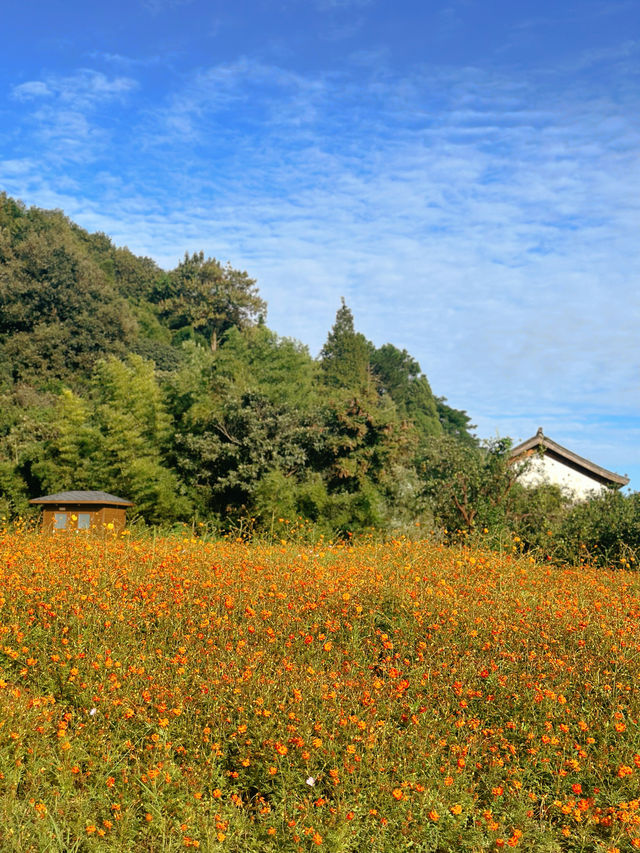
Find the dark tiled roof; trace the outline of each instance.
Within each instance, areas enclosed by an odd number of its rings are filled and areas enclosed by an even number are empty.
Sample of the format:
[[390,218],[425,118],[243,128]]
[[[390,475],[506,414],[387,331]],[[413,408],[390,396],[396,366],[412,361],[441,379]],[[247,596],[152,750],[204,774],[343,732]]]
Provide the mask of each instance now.
[[132,502],[126,499],[112,495],[102,491],[65,491],[58,493],[40,497],[30,500],[31,504],[69,503],[70,504],[95,504],[125,506],[133,506]]
[[537,451],[548,453],[551,457],[563,462],[572,468],[581,472],[606,485],[624,486],[629,483],[629,478],[610,471],[578,455],[558,444],[543,434],[542,428],[538,428],[536,435],[517,446],[513,448],[510,455],[513,460]]

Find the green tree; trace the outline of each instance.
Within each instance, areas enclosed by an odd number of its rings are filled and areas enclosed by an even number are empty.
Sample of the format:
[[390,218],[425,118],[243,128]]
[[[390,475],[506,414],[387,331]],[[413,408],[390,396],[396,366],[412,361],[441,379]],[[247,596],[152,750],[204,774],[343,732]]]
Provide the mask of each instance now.
[[322,509],[323,520],[334,532],[344,533],[370,527],[384,527],[396,513],[393,503],[398,496],[397,484],[392,477],[407,469],[416,444],[416,434],[412,424],[399,420],[393,400],[373,392],[360,398],[348,397],[329,400],[316,416],[314,431],[315,441],[310,452],[310,467],[322,476],[328,497]]
[[27,212],[6,198],[0,197],[0,243],[0,352],[14,378],[41,384],[52,378],[76,381],[88,377],[97,358],[110,353],[123,354],[136,335],[136,322],[125,300],[119,297],[105,273],[86,252],[67,219],[57,212],[49,214],[33,209]]
[[421,371],[419,363],[405,350],[400,350],[388,343],[372,352],[371,361],[374,374],[377,379],[380,393],[387,393],[393,399],[400,417],[412,421],[419,436],[423,438],[441,434],[443,430],[438,415],[437,405],[426,376]]
[[247,273],[233,269],[229,264],[223,266],[215,259],[205,257],[203,252],[187,254],[177,268],[162,278],[156,287],[153,299],[157,303],[161,315],[173,330],[190,329],[205,338],[214,351],[220,340],[231,327],[243,328],[255,322],[266,313],[266,303],[259,297],[255,281]]
[[444,433],[467,445],[474,446],[478,446],[478,441],[471,431],[476,427],[470,423],[470,418],[464,410],[455,409],[447,404],[445,397],[435,397],[438,416],[443,429]]
[[180,362],[176,370],[164,377],[164,389],[168,408],[176,430],[192,408],[201,408],[208,413],[212,395],[218,396],[213,387],[213,383],[215,354],[210,349],[192,340],[182,342],[180,351],[181,355]]
[[392,401],[381,401],[374,395],[362,399],[352,398],[348,402],[330,401],[322,412],[320,449],[316,456],[316,465],[323,472],[329,491],[355,492],[365,487],[368,483],[379,484],[383,482],[390,464],[407,453],[407,448],[413,436],[412,431],[400,423]]
[[33,474],[38,478],[40,492],[49,493],[65,490],[103,488],[94,481],[92,469],[96,459],[102,453],[102,437],[93,417],[93,408],[90,402],[65,387],[58,398],[51,412],[50,424],[51,430],[50,435],[41,446],[41,451],[33,460],[31,467]]
[[50,393],[43,393],[23,383],[16,385],[8,382],[0,392],[0,494],[3,498],[3,512],[7,511],[12,515],[22,515],[30,511],[28,499],[42,493],[41,484],[37,471],[46,443],[51,439],[54,430],[52,423],[55,410],[55,397]]
[[237,392],[257,392],[264,395],[275,405],[290,405],[306,410],[317,398],[314,380],[316,373],[316,368],[307,347],[292,339],[280,337],[261,323],[243,329],[231,328],[225,337],[223,345],[217,350],[213,367],[215,376],[232,384]]
[[83,398],[68,389],[63,389],[48,417],[46,434],[25,452],[20,471],[28,473],[30,495],[73,489],[103,490],[129,498],[135,503],[135,511],[151,522],[165,522],[189,516],[190,505],[185,496],[186,489],[166,462],[171,432],[171,425],[160,388],[155,378],[152,363],[132,354],[124,363],[113,356],[98,362],[92,376],[90,397]]
[[113,357],[99,362],[92,379],[92,393],[95,409],[95,420],[102,437],[100,451],[91,461],[91,475],[95,483],[131,499],[140,513],[150,521],[169,521],[188,516],[191,509],[185,487],[166,461],[171,433],[171,421],[166,409],[161,389],[155,377],[153,364],[136,355],[130,355],[124,363]]
[[231,516],[248,513],[253,509],[256,491],[262,478],[271,472],[279,472],[293,483],[297,475],[304,472],[307,458],[308,429],[297,411],[290,407],[274,404],[265,396],[255,391],[237,394],[226,394],[217,399],[212,397],[195,405],[184,416],[182,426],[176,437],[176,464],[191,484],[197,496],[197,502],[202,511]]
[[428,502],[438,523],[451,532],[460,531],[468,532],[478,525],[503,525],[507,522],[509,507],[509,496],[516,480],[517,471],[509,463],[510,439],[501,439],[485,442],[478,448],[446,434],[423,446],[418,461],[418,467],[424,482],[424,496]]
[[334,324],[320,353],[321,378],[329,388],[347,390],[357,394],[365,392],[373,386],[373,381],[370,364],[372,346],[362,334],[355,332],[352,313],[342,298],[342,304],[338,310]]

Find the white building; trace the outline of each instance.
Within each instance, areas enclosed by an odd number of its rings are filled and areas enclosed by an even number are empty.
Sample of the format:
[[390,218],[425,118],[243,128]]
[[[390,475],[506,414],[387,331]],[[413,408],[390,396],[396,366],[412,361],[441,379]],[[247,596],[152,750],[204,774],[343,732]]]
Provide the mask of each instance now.
[[567,494],[577,500],[581,500],[598,495],[610,487],[620,488],[629,482],[629,478],[607,470],[561,446],[544,435],[541,426],[534,436],[511,450],[511,459],[514,464],[525,460],[529,463],[518,479],[522,485],[531,487],[543,484],[558,485]]

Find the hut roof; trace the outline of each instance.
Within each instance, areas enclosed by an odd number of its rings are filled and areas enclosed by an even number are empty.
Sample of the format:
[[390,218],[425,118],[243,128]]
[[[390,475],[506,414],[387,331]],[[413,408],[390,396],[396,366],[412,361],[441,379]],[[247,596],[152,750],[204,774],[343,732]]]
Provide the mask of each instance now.
[[623,486],[629,483],[629,478],[610,471],[584,458],[553,441],[545,435],[541,426],[534,436],[512,449],[510,456],[512,461],[536,451],[544,453],[572,468],[581,472],[606,485]]
[[107,506],[116,506],[129,507],[134,506],[132,502],[126,499],[109,494],[103,491],[66,491],[40,497],[29,500],[30,504],[99,504]]

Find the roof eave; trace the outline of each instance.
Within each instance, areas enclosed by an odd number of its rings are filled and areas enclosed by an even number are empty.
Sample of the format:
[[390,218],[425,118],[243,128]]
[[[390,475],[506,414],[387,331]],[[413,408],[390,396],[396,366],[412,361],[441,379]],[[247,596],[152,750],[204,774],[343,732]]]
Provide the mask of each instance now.
[[625,486],[630,482],[629,478],[603,468],[571,451],[545,436],[536,435],[512,449],[509,460],[514,461],[529,451],[537,449],[547,450],[577,467],[587,474],[616,486]]
[[114,501],[90,499],[64,498],[46,499],[35,498],[29,500],[29,503],[35,505],[56,505],[60,504],[71,505],[91,505],[98,506],[123,507],[133,507],[135,503],[124,500]]

